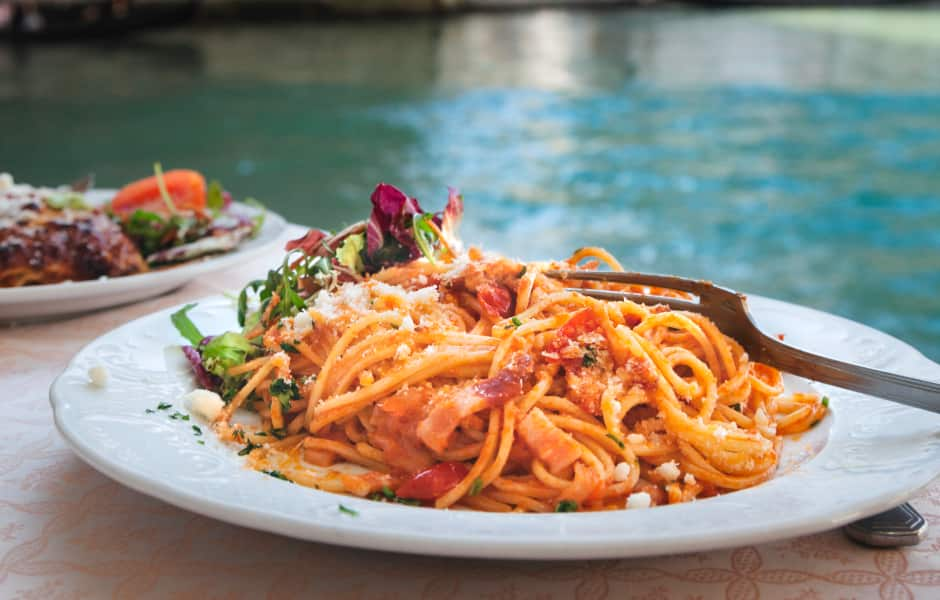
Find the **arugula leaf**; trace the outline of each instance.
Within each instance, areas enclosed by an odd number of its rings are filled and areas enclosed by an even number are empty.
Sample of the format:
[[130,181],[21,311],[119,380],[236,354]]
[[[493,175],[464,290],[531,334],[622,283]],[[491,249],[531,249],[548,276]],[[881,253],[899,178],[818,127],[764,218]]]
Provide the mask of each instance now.
[[170,315],[171,321],[179,333],[191,343],[194,347],[198,346],[205,336],[199,330],[189,317],[187,313],[198,304],[191,303]]
[[[304,254],[298,258],[298,253],[289,253],[284,259],[282,265],[276,269],[270,270],[265,280],[257,280],[250,283],[239,296],[239,307],[245,309],[244,326],[257,324],[256,317],[247,314],[247,295],[249,288],[257,293],[260,301],[260,306],[257,314],[264,314],[276,293],[280,297],[280,301],[271,311],[267,322],[262,324],[267,327],[281,318],[295,316],[297,312],[306,308],[304,297],[309,291],[307,284],[311,280],[321,287],[332,277],[332,267],[329,258]],[[244,294],[244,303],[241,301]]]
[[434,219],[433,213],[424,213],[416,216],[412,220],[413,233],[416,245],[422,254],[433,264],[435,264],[434,253],[435,255],[434,244],[438,241],[435,231],[427,224]]
[[160,249],[169,227],[168,221],[156,213],[137,209],[131,215],[123,224],[123,230],[135,243],[139,248],[142,254],[146,256]]

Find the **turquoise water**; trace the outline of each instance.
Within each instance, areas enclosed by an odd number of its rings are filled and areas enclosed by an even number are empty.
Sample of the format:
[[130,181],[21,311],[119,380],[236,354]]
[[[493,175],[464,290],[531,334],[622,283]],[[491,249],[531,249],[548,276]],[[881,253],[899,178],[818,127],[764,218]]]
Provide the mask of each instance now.
[[[170,166],[194,166],[221,179],[238,195],[254,195],[293,220],[332,229],[364,215],[369,192],[377,181],[393,182],[434,208],[443,204],[447,184],[461,187],[468,204],[464,238],[528,258],[563,256],[583,244],[604,244],[632,268],[709,278],[734,288],[813,306],[874,325],[940,359],[940,67],[940,13],[807,13],[735,12],[539,11],[535,13],[357,24],[249,26],[156,32],[120,42],[93,46],[63,45],[0,51],[0,167],[34,182],[55,183],[93,170],[104,187],[144,174],[155,158]],[[866,18],[884,26],[865,29]]]

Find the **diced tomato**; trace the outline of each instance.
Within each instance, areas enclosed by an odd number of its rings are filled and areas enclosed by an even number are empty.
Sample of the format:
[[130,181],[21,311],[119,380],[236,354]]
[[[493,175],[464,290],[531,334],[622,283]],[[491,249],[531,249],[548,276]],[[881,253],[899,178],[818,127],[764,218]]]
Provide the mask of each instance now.
[[465,464],[458,462],[444,462],[417,473],[398,487],[395,494],[401,498],[423,500],[434,500],[442,496],[455,487],[469,473],[469,469]]
[[551,362],[567,363],[569,367],[582,363],[581,353],[577,353],[577,358],[570,360],[566,360],[566,349],[570,346],[577,343],[578,338],[585,334],[601,330],[600,321],[592,310],[588,308],[580,311],[573,316],[557,331],[555,337],[546,345],[543,355]]
[[[169,211],[161,195],[156,176],[151,176],[126,185],[116,194],[111,203],[111,211],[120,216],[128,216],[138,209],[168,216]],[[202,212],[206,205],[206,179],[198,172],[191,170],[172,170],[164,173],[163,178],[168,192],[177,210]]]
[[477,292],[477,297],[481,305],[484,312],[492,319],[509,317],[512,313],[513,298],[509,290],[499,284],[490,282],[485,282],[478,287]]

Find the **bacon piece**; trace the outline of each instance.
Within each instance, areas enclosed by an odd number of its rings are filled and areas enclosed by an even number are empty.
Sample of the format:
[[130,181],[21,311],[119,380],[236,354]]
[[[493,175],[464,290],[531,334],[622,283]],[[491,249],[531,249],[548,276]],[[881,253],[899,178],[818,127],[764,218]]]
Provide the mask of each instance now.
[[433,458],[423,445],[416,432],[418,424],[426,416],[429,393],[427,389],[419,387],[402,391],[379,402],[372,413],[370,423],[373,428],[370,438],[374,445],[383,451],[383,456],[386,462],[394,467],[410,473],[425,469],[433,464]]
[[526,384],[534,369],[531,358],[527,354],[519,353],[512,358],[507,366],[502,369],[493,377],[460,389],[450,397],[439,402],[418,425],[417,434],[426,446],[439,453],[447,448],[452,434],[463,419],[485,408],[499,408],[509,401],[524,394]]
[[537,457],[553,472],[557,472],[576,461],[581,455],[581,448],[571,435],[557,427],[537,406],[531,410],[518,426],[519,434]]
[[512,306],[514,302],[511,292],[501,285],[496,283],[487,282],[480,285],[477,291],[477,297],[486,316],[494,320],[511,316],[512,312]]

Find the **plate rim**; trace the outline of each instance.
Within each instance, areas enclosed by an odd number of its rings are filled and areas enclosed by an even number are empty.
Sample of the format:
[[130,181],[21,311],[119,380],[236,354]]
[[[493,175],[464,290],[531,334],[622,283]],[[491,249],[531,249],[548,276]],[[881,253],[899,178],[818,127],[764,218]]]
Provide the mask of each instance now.
[[[309,518],[298,526],[298,517],[266,513],[261,508],[199,495],[195,490],[150,477],[107,457],[73,430],[68,421],[68,387],[64,377],[97,342],[142,321],[159,318],[175,310],[174,306],[133,319],[92,340],[78,351],[50,387],[50,400],[57,429],[80,458],[98,471],[130,488],[188,511],[232,524],[307,540],[378,550],[438,556],[540,560],[637,557],[725,548],[791,538],[830,529],[878,512],[907,499],[932,481],[938,472],[919,477],[916,484],[902,491],[877,492],[847,509],[831,509],[824,516],[782,519],[774,528],[736,531],[731,535],[698,536],[677,541],[674,535],[657,540],[644,540],[642,551],[619,546],[607,536],[596,539],[563,539],[563,553],[542,538],[511,537],[501,539],[497,546],[490,536],[469,536],[465,533],[454,539],[423,533],[407,534],[400,531],[364,530],[337,516],[330,522],[317,518]],[[575,513],[563,515],[549,515],[466,513],[385,504],[296,486],[304,493],[324,495],[335,504],[343,502],[355,508],[379,506],[383,514],[415,515],[414,510],[434,511],[428,515],[481,514],[490,519],[595,519],[607,517],[609,513]],[[750,294],[751,299],[820,314],[829,319],[836,319],[869,335],[891,340],[896,352],[904,351],[906,362],[917,360],[936,368],[940,367],[907,343],[860,323],[814,309]],[[767,486],[779,486],[790,474],[754,487],[721,497],[745,501]],[[688,512],[695,502],[654,508],[659,515]],[[259,477],[258,485],[284,485],[271,478],[243,469]],[[228,300],[216,294],[196,300],[201,304]],[[633,511],[624,511],[623,516],[634,519]],[[831,430],[830,438],[820,455],[831,447]],[[839,409],[845,399],[834,405]],[[898,410],[917,411],[913,407]]]

